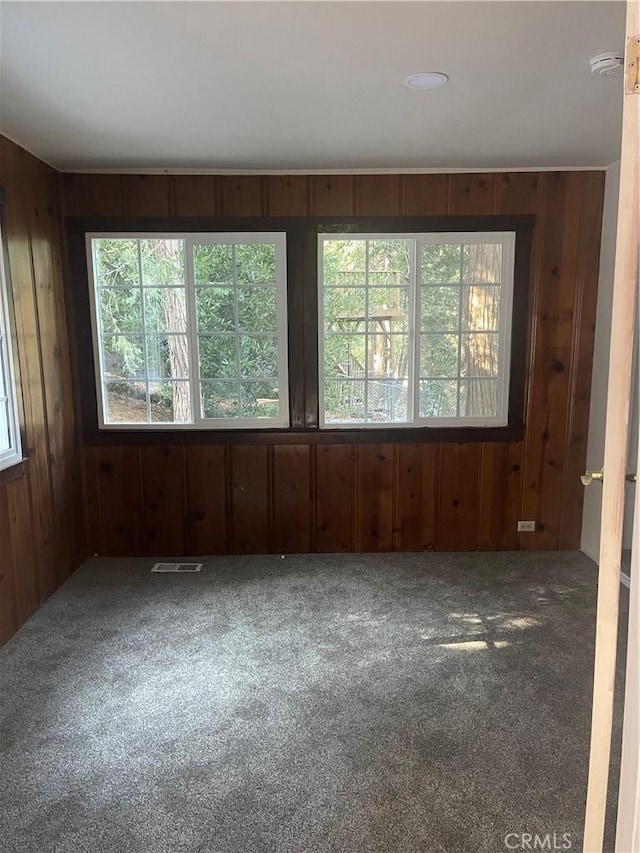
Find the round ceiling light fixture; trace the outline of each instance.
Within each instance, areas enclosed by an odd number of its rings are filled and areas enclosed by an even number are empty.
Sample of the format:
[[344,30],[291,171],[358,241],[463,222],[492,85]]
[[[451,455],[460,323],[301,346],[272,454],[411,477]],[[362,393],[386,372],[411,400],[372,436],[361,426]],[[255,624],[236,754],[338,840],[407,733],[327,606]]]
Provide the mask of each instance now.
[[407,76],[403,81],[405,86],[411,89],[418,90],[434,89],[444,85],[449,79],[448,75],[441,72],[420,72]]

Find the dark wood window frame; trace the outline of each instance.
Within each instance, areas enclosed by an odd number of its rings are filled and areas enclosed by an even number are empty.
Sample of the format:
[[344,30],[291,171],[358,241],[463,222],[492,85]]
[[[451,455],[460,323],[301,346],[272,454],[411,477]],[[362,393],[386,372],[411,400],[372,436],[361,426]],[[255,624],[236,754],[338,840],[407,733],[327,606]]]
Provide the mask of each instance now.
[[[102,218],[70,217],[66,220],[71,282],[71,291],[69,323],[73,333],[80,388],[81,419],[84,442],[89,445],[281,444],[304,443],[328,444],[396,442],[501,442],[522,440],[524,433],[524,414],[529,273],[534,217],[530,215],[497,216],[422,216],[206,218]],[[245,232],[285,231],[287,241],[287,290],[290,427],[277,429],[145,430],[127,428],[99,430],[98,423],[85,234],[93,232],[147,233],[196,232]],[[516,232],[508,425],[496,427],[395,427],[319,429],[317,259],[317,237],[324,233],[411,233],[448,232]]]

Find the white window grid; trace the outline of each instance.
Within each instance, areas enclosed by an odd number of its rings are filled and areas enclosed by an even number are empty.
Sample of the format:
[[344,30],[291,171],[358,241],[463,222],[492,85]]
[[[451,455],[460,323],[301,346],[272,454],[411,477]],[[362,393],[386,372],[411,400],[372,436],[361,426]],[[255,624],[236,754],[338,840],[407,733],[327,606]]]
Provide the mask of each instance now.
[[[286,232],[93,232],[86,234],[86,247],[90,289],[90,305],[97,399],[98,427],[102,430],[160,431],[221,429],[232,430],[282,428],[289,426],[287,304]],[[92,243],[99,239],[158,240],[182,241],[184,246],[185,272],[185,294],[187,314],[187,339],[189,366],[189,378],[185,381],[189,384],[193,417],[190,422],[151,422],[150,418],[145,422],[110,422],[106,421],[105,364],[102,342],[102,332],[97,300],[98,287]],[[202,411],[200,367],[198,353],[198,335],[195,278],[193,257],[195,245],[235,245],[267,244],[275,246],[276,274],[276,299],[278,390],[279,407],[277,416],[254,418],[236,416],[220,418],[204,417]],[[141,279],[138,286],[141,291],[143,326],[143,336],[146,363],[146,335],[144,331],[144,286]],[[149,416],[149,394],[147,389],[147,415]]]
[[[318,236],[318,354],[319,376],[319,428],[332,429],[380,429],[416,427],[461,427],[484,428],[508,425],[511,348],[516,232],[502,232],[357,233],[351,232],[322,234]],[[324,298],[324,242],[341,241],[407,240],[412,242],[409,290],[409,302],[411,309],[408,326],[409,359],[407,397],[407,421],[389,421],[369,420],[342,422],[325,420],[325,398],[324,354],[325,336]],[[502,244],[502,264],[499,324],[499,345],[497,387],[497,411],[495,417],[477,417],[462,415],[455,417],[420,417],[419,412],[420,352],[422,283],[419,270],[422,247],[430,245],[480,244]],[[367,395],[368,375],[364,376],[364,413],[367,418]],[[368,268],[365,272],[365,312],[368,308]],[[460,303],[457,335],[460,341],[462,308]],[[369,254],[367,250],[366,255],[367,266]],[[468,286],[461,282],[460,287]]]

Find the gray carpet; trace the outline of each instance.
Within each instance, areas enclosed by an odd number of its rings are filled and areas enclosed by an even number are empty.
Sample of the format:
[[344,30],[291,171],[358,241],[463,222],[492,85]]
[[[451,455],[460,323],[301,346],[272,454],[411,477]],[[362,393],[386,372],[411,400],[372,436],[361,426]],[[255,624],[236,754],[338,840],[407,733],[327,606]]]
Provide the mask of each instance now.
[[595,566],[580,553],[507,553],[215,558],[197,575],[150,574],[147,560],[91,560],[78,570],[0,653],[3,711],[0,829],[4,853],[172,853],[199,851],[210,853],[501,853],[506,833],[572,833],[572,849],[579,850],[587,773],[595,604]]

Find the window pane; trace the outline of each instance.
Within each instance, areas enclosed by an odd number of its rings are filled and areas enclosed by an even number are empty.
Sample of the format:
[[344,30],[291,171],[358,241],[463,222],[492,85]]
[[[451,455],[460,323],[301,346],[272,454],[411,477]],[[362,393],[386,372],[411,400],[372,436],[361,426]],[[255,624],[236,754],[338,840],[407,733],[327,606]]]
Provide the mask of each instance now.
[[162,423],[186,423],[192,420],[189,382],[181,381],[150,382],[151,421]]
[[408,351],[409,339],[407,335],[370,334],[367,339],[368,349],[367,417],[369,421],[378,423],[402,421],[407,419],[409,355]]
[[197,322],[199,332],[234,332],[236,325],[235,291],[230,288],[215,287],[217,288],[197,288],[196,293]]
[[411,258],[413,241],[398,239],[377,239],[369,241],[369,251],[368,282],[369,286],[409,286],[411,272]]
[[443,378],[454,377],[458,376],[458,336],[449,334],[429,335],[421,335],[420,368],[420,377],[438,377]]
[[238,284],[274,284],[276,280],[275,246],[271,244],[254,244],[252,245],[237,245],[235,249],[236,279]]
[[461,245],[455,245],[440,244],[423,246],[421,261],[421,283],[426,284],[443,284],[460,282],[461,260]]
[[148,372],[148,379],[153,380],[166,378],[187,379],[189,375],[188,338],[184,335],[147,335],[146,340]]
[[129,239],[102,239],[92,239],[92,247],[95,261],[96,277],[96,286],[101,287],[138,287],[140,283],[140,277],[138,247],[138,241]]
[[198,340],[200,371],[200,375],[203,379],[226,378],[233,378],[238,376],[237,350],[236,335],[222,335],[200,336]]
[[383,423],[407,421],[408,411],[408,381],[404,379],[399,379],[392,377],[370,379],[367,384],[367,401],[366,412],[368,421]]
[[240,287],[238,291],[238,325],[240,330],[254,332],[277,332],[276,287]]
[[355,331],[362,330],[365,320],[366,292],[365,288],[327,288],[324,293],[324,328],[331,331]]
[[409,340],[407,335],[397,334],[386,334],[378,332],[368,334],[367,341],[368,354],[367,365],[369,377],[389,377],[406,379],[408,375],[409,363]]
[[370,332],[376,332],[380,330],[388,332],[408,331],[409,303],[409,288],[376,288],[370,287],[368,291],[368,328]]
[[500,283],[502,276],[502,244],[484,244],[479,243],[464,245],[463,250],[463,282],[468,283]]
[[[192,423],[194,403],[189,367],[198,357],[203,411],[206,417],[242,418],[250,410],[252,417],[272,417],[273,410],[280,411],[278,380],[279,359],[278,322],[281,275],[276,276],[276,248],[285,244],[282,236],[254,244],[252,236],[238,245],[231,234],[228,243],[193,243],[193,286],[197,329],[191,329],[191,304],[187,296],[186,240],[179,236],[162,235],[133,239],[93,239],[97,315],[99,320],[103,382],[110,383],[104,403],[106,422]],[[240,380],[254,380],[245,387],[242,405]]]
[[103,337],[103,362],[104,378],[108,380],[119,378],[126,379],[145,378],[146,372],[144,358],[144,341],[142,336],[114,335]]
[[143,334],[140,288],[127,288],[121,287],[104,289],[99,292],[99,310],[102,329],[103,333],[127,334]]
[[351,287],[364,285],[366,278],[366,240],[325,240],[323,244],[323,267],[324,285],[329,286]]
[[277,338],[269,335],[255,336],[241,335],[240,340],[240,376],[250,378],[268,376],[276,376],[278,371],[278,361]]
[[324,371],[327,378],[336,377],[334,378],[347,377],[363,379],[365,370],[366,344],[366,335],[348,335],[328,334],[325,339],[324,352]]
[[201,385],[203,418],[237,418],[240,413],[238,386],[238,382],[221,382],[203,381]]
[[[411,292],[415,240],[389,237],[360,240],[328,240],[323,243],[325,281],[324,298],[324,343],[325,404],[324,419],[326,423],[395,422],[407,419],[410,358],[408,331],[411,325]],[[337,287],[346,284],[362,286]],[[355,333],[341,335],[336,332]]]
[[250,418],[258,418],[277,417],[279,410],[279,396],[277,384],[271,381],[263,381],[259,382],[241,382],[241,412],[243,417]]
[[182,288],[166,288],[160,289],[150,288],[144,291],[144,312],[145,328],[148,333],[160,333],[164,332],[183,333],[187,332],[186,301],[186,290]]
[[364,399],[364,388],[365,384],[363,380],[339,380],[327,379],[324,384],[324,404],[325,420],[326,424],[335,423],[361,423],[365,422]]
[[419,380],[419,411],[420,417],[429,418],[455,418],[457,414],[457,381],[427,380]]
[[424,287],[421,292],[421,315],[422,330],[428,332],[451,331],[458,331],[460,287]]
[[[0,453],[10,450],[12,446],[9,415],[8,400],[6,399],[0,399]],[[0,393],[2,393],[1,388]]]
[[146,384],[142,382],[107,382],[105,388],[106,423],[144,423],[148,421]]
[[474,333],[462,335],[461,340],[461,375],[470,377],[497,376],[499,367],[499,335],[494,333]]
[[220,286],[227,287],[233,285],[233,249],[232,245],[212,244],[202,244],[194,246],[194,269],[195,285],[200,286]]
[[500,322],[500,300],[501,288],[494,286],[474,286],[462,288],[462,329],[472,331],[498,331]]
[[497,380],[477,379],[461,380],[461,389],[460,412],[461,416],[472,417],[496,417],[498,412],[497,399]]
[[173,286],[183,286],[185,281],[184,270],[184,246],[182,240],[158,238],[140,240],[140,247],[142,262],[142,275],[143,285],[152,287]]

